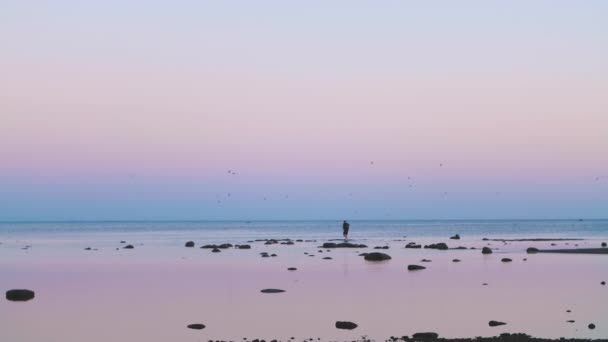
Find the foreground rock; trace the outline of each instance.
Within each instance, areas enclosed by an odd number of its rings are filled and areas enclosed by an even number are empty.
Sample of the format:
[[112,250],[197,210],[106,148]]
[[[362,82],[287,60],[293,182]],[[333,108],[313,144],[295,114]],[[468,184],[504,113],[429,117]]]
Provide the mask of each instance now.
[[28,301],[34,298],[35,296],[35,292],[27,289],[14,289],[6,292],[6,299],[10,301]]
[[418,265],[408,265],[408,269],[409,271],[422,270],[426,269],[426,267]]
[[358,327],[359,326],[355,323],[346,321],[337,321],[335,324],[336,329],[352,330]]
[[374,253],[369,253],[364,256],[364,259],[367,261],[380,261],[389,260],[392,258],[387,254],[376,252],[372,252]]
[[282,293],[287,291],[280,289],[279,289],[264,289],[260,291],[262,293],[269,294]]
[[488,323],[490,327],[494,327],[499,326],[506,325],[506,323],[498,321],[490,320],[492,321],[488,321],[490,322]]
[[191,324],[187,326],[187,328],[197,330],[201,330],[205,328],[205,325],[198,323],[194,324]]

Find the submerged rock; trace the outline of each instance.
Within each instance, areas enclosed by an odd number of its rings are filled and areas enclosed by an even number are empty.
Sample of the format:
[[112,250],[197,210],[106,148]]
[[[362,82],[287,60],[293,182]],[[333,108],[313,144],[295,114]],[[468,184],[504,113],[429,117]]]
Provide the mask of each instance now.
[[34,291],[26,289],[14,289],[6,292],[6,299],[10,301],[28,301],[34,298],[36,296],[35,295]]
[[195,243],[193,241],[189,241],[185,243],[185,247],[194,247]]
[[269,294],[282,293],[287,291],[280,289],[279,289],[264,289],[260,291],[262,293]]
[[499,326],[506,325],[506,323],[498,321],[491,320],[490,322],[489,320],[489,325],[490,327],[494,327]]
[[198,323],[194,324],[189,324],[187,327],[187,328],[197,330],[201,330],[205,328],[205,325]]
[[338,321],[335,323],[335,327],[338,329],[352,330],[358,327],[359,326],[355,323],[346,321]]
[[389,260],[392,258],[387,254],[376,252],[372,252],[374,253],[370,253],[364,256],[364,259],[368,261],[380,261]]
[[408,265],[408,269],[409,271],[422,270],[426,269],[426,267],[418,265]]
[[493,253],[491,248],[487,247],[483,247],[482,252],[482,254],[491,254]]

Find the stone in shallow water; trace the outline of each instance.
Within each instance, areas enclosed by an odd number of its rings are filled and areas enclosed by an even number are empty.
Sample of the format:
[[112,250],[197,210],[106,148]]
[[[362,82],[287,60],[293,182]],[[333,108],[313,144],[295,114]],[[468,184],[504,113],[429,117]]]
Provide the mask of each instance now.
[[492,249],[488,247],[483,247],[482,252],[482,254],[492,254]]
[[294,267],[290,267],[289,269],[288,267],[288,271],[295,271],[298,269]]
[[501,261],[504,262],[512,262],[512,259],[508,258],[502,258]]
[[10,301],[28,301],[34,298],[36,296],[35,295],[34,291],[29,290],[25,289],[14,289],[6,292],[6,299]]
[[338,321],[335,323],[335,327],[338,329],[352,330],[356,328],[357,328],[358,325],[356,323],[345,321]]
[[539,252],[538,248],[532,247],[528,247],[530,248],[527,248],[526,252],[529,254],[535,254]]
[[132,245],[128,245],[122,248],[126,249],[134,249],[134,246]]
[[498,321],[491,320],[490,322],[489,320],[489,325],[490,327],[494,327],[499,326],[506,325],[506,323]]
[[211,250],[213,251],[211,252],[216,253],[221,252],[221,250],[217,248],[215,248]]
[[422,333],[417,333],[413,334],[413,338],[416,340],[421,341],[433,341],[437,339],[438,339],[439,335],[437,333],[431,332],[420,332]]
[[592,330],[595,329],[596,325],[595,327],[595,324],[592,323],[588,325],[588,328]]
[[187,326],[187,328],[197,330],[201,330],[205,328],[205,325],[198,323],[194,324],[191,324]]
[[194,245],[195,245],[193,241],[189,241],[185,243],[185,247],[194,247]]
[[282,293],[287,291],[280,289],[264,289],[259,292],[267,294]]
[[418,265],[408,265],[408,269],[409,271],[422,270],[426,269],[426,267]]
[[364,259],[368,261],[380,261],[389,260],[392,258],[387,254],[376,252],[372,252],[374,253],[368,253],[368,254],[364,256]]

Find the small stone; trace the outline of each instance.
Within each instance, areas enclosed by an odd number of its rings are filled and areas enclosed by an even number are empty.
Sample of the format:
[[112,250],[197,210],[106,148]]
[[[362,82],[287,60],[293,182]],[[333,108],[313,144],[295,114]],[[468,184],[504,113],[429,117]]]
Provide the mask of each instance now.
[[132,245],[128,245],[122,248],[126,249],[134,249],[134,246]]
[[213,248],[212,251],[214,253],[218,253],[222,251],[218,248]]
[[449,238],[455,240],[459,240],[460,238],[459,234],[457,234]]
[[606,242],[602,242],[601,245],[601,247],[607,247],[607,243]]
[[432,260],[428,259],[422,259],[421,262],[432,262]]
[[592,330],[595,329],[596,325],[595,327],[595,324],[592,323],[588,325],[588,328]]
[[294,267],[290,267],[286,270],[291,271],[295,271],[298,269]]
[[491,320],[490,322],[489,320],[489,325],[490,327],[494,327],[504,325],[506,325],[506,323],[498,321]]
[[34,291],[29,290],[25,289],[14,289],[6,292],[6,299],[10,301],[28,301],[34,298],[36,296],[35,295]]
[[327,260],[331,260],[334,258],[330,257],[325,257],[321,259]]
[[532,247],[528,248],[527,248],[526,252],[529,254],[535,254],[539,252],[538,248]]
[[196,244],[192,241],[189,241],[185,243],[185,247],[194,247],[195,245]]
[[488,247],[483,247],[482,252],[482,254],[492,254],[492,249]]
[[187,328],[197,330],[201,330],[205,328],[205,325],[197,323],[195,324],[189,324],[187,327]]
[[501,261],[504,262],[512,262],[512,259],[508,258],[502,258]]
[[422,270],[426,269],[426,267],[418,265],[408,265],[408,269],[409,271]]
[[461,262],[461,260],[459,259],[454,259],[451,261],[456,262]]
[[287,291],[280,289],[279,289],[264,289],[260,291],[262,293],[269,294],[282,293]]
[[575,323],[575,320],[568,320],[565,322],[570,323]]
[[352,330],[356,328],[357,328],[358,325],[356,323],[345,321],[338,321],[335,323],[335,327],[338,329]]

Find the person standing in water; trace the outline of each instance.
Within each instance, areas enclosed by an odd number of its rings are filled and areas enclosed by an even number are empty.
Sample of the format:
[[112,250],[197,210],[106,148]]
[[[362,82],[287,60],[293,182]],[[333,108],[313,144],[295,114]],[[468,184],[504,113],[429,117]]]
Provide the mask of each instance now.
[[350,225],[347,221],[344,220],[343,223],[342,228],[343,226],[343,235],[345,240],[347,239],[349,231]]

